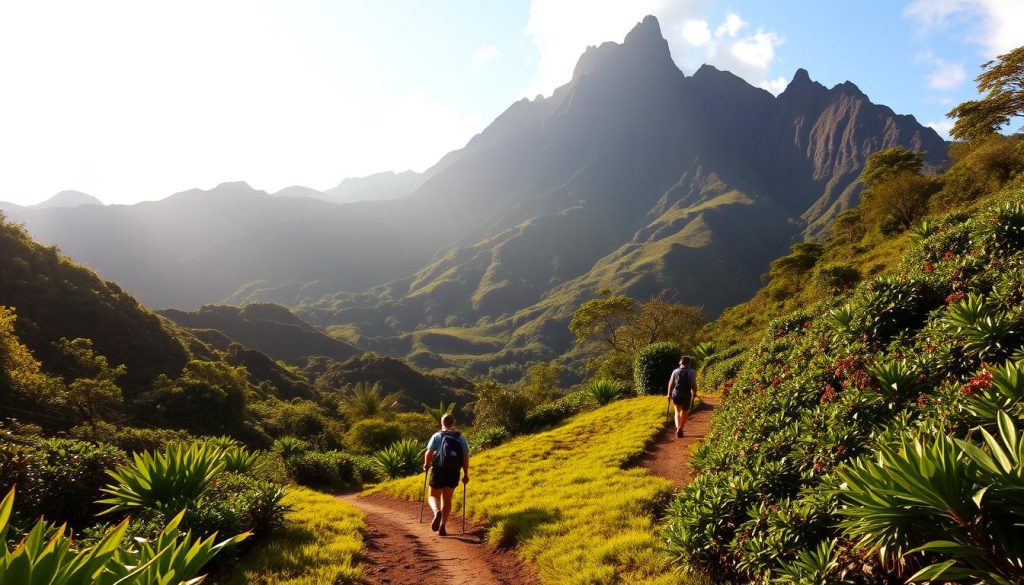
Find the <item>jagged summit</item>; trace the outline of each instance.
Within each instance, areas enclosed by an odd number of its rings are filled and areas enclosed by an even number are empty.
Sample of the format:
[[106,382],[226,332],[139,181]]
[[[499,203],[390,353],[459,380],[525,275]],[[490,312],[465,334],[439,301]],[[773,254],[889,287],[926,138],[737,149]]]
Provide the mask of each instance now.
[[629,32],[622,43],[606,42],[598,46],[589,46],[577,62],[573,77],[574,81],[586,75],[623,75],[632,70],[660,73],[667,71],[674,71],[680,74],[672,59],[668,44],[662,34],[659,22],[656,17],[648,15]]

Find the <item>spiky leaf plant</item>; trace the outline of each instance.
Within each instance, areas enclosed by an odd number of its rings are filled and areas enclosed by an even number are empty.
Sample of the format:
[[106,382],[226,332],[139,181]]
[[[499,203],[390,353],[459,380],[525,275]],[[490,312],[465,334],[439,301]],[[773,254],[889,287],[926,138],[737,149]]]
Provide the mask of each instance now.
[[593,380],[586,384],[584,391],[589,398],[596,404],[600,406],[605,405],[622,396],[625,390],[624,386],[620,381],[612,379],[603,378]]
[[386,477],[395,478],[413,474],[419,469],[419,462],[424,450],[416,439],[406,438],[394,443],[388,447],[376,453],[373,461]]
[[97,502],[111,506],[101,514],[140,508],[156,510],[166,514],[194,505],[209,490],[212,480],[227,467],[220,449],[205,443],[196,442],[189,445],[176,444],[168,446],[163,452],[135,453],[132,462],[107,473],[115,480],[100,491],[110,496]]

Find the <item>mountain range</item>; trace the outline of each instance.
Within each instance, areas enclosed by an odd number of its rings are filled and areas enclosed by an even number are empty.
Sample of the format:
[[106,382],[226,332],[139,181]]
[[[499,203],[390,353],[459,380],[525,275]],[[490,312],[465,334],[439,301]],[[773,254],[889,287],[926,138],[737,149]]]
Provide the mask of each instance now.
[[[674,64],[656,18],[647,16],[622,41],[588,48],[579,60],[571,81],[548,96],[514,103],[462,149],[450,153],[423,174],[379,175],[322,192],[295,186],[272,196],[240,182],[180,193],[161,201],[125,206],[6,210],[37,238],[90,265],[153,307],[192,309],[207,303],[277,302],[294,308],[303,319],[356,346],[408,358],[421,367],[463,366],[471,373],[514,377],[528,361],[554,359],[572,346],[566,324],[577,305],[608,290],[640,297],[659,296],[704,307],[709,318],[752,295],[770,261],[785,254],[795,241],[822,238],[837,215],[859,200],[857,179],[868,155],[895,145],[925,152],[929,166],[944,164],[946,145],[933,130],[872,101],[851,82],[825,88],[801,68],[778,97],[706,64],[689,77]],[[351,196],[377,200],[337,205]]]

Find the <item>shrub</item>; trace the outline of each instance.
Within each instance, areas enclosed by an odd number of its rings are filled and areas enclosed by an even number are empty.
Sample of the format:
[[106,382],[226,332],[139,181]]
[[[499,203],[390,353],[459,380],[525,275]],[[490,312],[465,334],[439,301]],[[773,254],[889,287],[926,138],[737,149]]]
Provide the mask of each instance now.
[[490,426],[476,429],[467,435],[467,440],[469,444],[471,453],[495,447],[507,441],[512,436],[506,428],[499,426]]
[[608,379],[596,379],[588,383],[584,388],[584,390],[590,400],[599,406],[603,406],[620,397],[624,391],[623,385],[619,381]]
[[274,441],[273,450],[278,453],[286,461],[301,455],[310,449],[310,445],[304,441],[295,437],[285,436]]
[[395,478],[413,474],[420,469],[424,450],[419,442],[413,439],[405,438],[380,451],[373,457],[377,466],[386,478]]
[[22,495],[18,513],[28,519],[46,516],[75,527],[87,526],[96,510],[95,502],[102,494],[102,489],[108,480],[107,471],[128,460],[125,453],[112,446],[68,439],[43,439],[33,446],[0,445],[0,489],[9,490],[16,484]]
[[682,353],[678,345],[671,343],[655,343],[643,348],[637,355],[634,361],[634,391],[638,394],[657,394],[664,393],[669,378],[673,370],[677,367]]
[[339,489],[358,485],[355,469],[355,465],[350,455],[337,451],[317,452],[313,451],[293,458],[288,461],[289,473],[296,482],[304,486]]
[[260,452],[249,451],[243,447],[237,446],[222,450],[222,456],[225,466],[223,471],[234,473],[246,473],[254,470],[257,466],[260,460],[261,456]]
[[525,432],[533,432],[556,424],[583,411],[588,403],[586,394],[582,392],[572,392],[554,401],[542,404],[530,410],[521,426],[521,430]]
[[200,505],[188,508],[182,524],[198,534],[208,535],[213,533],[230,534],[247,531],[262,535],[281,524],[286,508],[280,503],[286,491],[282,486],[266,481],[242,474],[225,472],[218,477]]
[[73,438],[110,444],[127,452],[135,452],[160,450],[173,443],[190,443],[196,439],[186,431],[169,429],[125,427],[104,422],[98,422],[94,428],[88,425],[82,425],[74,428],[69,433]]
[[439,419],[436,423],[433,416],[425,413],[406,412],[396,414],[394,421],[402,427],[402,436],[425,442],[434,433],[439,429],[440,425]]
[[172,445],[161,452],[147,452],[134,454],[132,462],[121,466],[109,473],[114,482],[100,490],[109,496],[98,503],[111,505],[104,513],[141,508],[171,514],[196,504],[210,488],[213,479],[226,467],[219,449],[204,443],[194,443],[190,445]]
[[403,431],[402,426],[395,422],[390,422],[380,419],[367,419],[356,422],[346,434],[346,444],[354,452],[362,454],[371,454],[401,439]]
[[859,270],[848,264],[840,264],[834,263],[820,267],[815,274],[815,281],[828,293],[835,293],[845,291],[857,284],[861,277]]

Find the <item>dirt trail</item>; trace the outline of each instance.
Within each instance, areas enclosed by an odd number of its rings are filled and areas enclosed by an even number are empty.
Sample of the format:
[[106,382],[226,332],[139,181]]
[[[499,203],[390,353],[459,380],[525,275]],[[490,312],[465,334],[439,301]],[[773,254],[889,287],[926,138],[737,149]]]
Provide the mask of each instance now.
[[669,423],[666,413],[666,428],[638,459],[636,464],[647,469],[653,474],[671,480],[678,490],[693,480],[693,472],[689,463],[692,447],[702,440],[708,428],[714,411],[720,405],[720,398],[713,396],[701,396],[704,406],[690,416],[685,426],[685,436],[681,439],[676,437],[674,424]]
[[419,504],[376,494],[363,497],[352,495],[342,497],[365,513],[366,533],[366,554],[368,561],[363,564],[364,580],[374,585],[541,585],[532,568],[511,551],[491,547],[485,542],[486,529],[470,522],[465,535],[461,534],[462,518],[454,512],[449,520],[448,537],[439,537],[430,530],[430,506],[425,506],[422,524],[418,523]]

